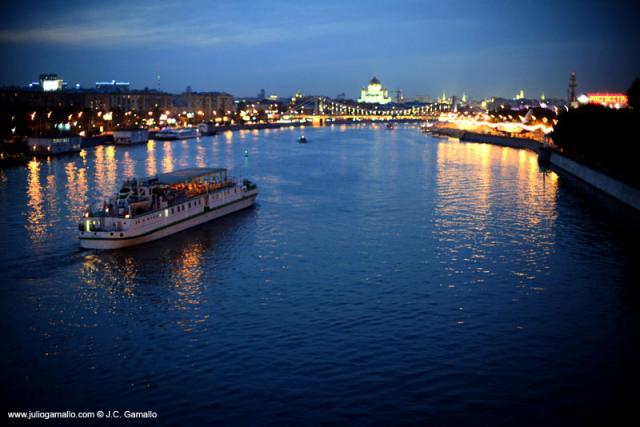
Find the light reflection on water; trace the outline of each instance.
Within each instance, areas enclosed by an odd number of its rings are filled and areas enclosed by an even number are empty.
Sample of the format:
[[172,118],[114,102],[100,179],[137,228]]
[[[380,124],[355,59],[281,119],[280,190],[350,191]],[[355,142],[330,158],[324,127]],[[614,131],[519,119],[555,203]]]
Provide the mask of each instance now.
[[[174,168],[174,164],[173,153],[172,147],[173,145],[171,141],[166,141],[163,143],[162,162],[163,168],[162,172],[165,173],[172,172]],[[187,142],[186,140],[181,141],[183,144]]]
[[88,192],[88,183],[86,175],[86,168],[82,167],[80,168],[74,163],[69,162],[65,167],[66,175],[66,188],[67,190],[65,199],[67,216],[66,218],[68,222],[72,222],[80,217],[85,210],[88,204],[88,200],[87,196]]
[[[598,415],[597,406],[583,406],[594,398],[608,408],[626,400],[626,386],[614,365],[634,374],[628,361],[637,359],[638,317],[624,284],[638,281],[633,244],[640,235],[634,222],[553,172],[542,172],[533,154],[506,148],[433,139],[408,126],[389,131],[382,127],[341,125],[303,130],[310,144],[296,144],[301,128],[230,133],[184,141],[149,141],[146,145],[95,147],[80,156],[33,161],[24,167],[0,171],[0,217],[3,237],[0,267],[4,273],[1,326],[7,333],[3,376],[13,385],[10,404],[35,400],[51,407],[79,406],[162,408],[162,424],[252,422],[271,418],[284,424],[352,422],[354,413],[370,414],[382,423],[487,424],[497,419],[506,424],[520,424],[539,415],[535,407],[555,415],[579,401],[586,416]],[[75,232],[85,206],[113,193],[123,179],[196,166],[229,166],[232,174],[257,180],[261,190],[257,207],[148,245],[107,253],[78,250]]]
[[457,276],[468,272],[478,272],[470,283],[482,283],[496,276],[495,270],[508,267],[514,276],[514,282],[521,285],[531,282],[547,270],[555,243],[556,200],[558,189],[558,178],[556,172],[541,173],[535,157],[528,153],[507,148],[498,148],[482,144],[439,144],[438,149],[438,160],[440,172],[437,177],[435,233],[439,241],[443,242],[440,258],[448,273],[452,284],[457,282]]
[[30,233],[31,240],[35,242],[45,237],[49,223],[45,221],[44,207],[43,188],[40,181],[40,172],[41,164],[33,159],[28,165],[27,189],[28,199],[28,219],[27,227]]
[[148,140],[147,147],[146,176],[152,176],[157,173],[156,152],[156,142],[153,140]]

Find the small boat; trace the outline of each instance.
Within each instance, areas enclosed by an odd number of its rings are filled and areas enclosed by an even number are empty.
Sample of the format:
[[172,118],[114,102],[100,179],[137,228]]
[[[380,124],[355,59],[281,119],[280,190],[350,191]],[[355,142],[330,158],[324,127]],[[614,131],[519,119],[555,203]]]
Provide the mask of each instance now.
[[386,126],[387,129],[389,130],[393,130],[395,128],[393,124],[392,123],[388,123]]
[[174,140],[194,138],[200,136],[198,128],[175,128],[166,127],[160,131],[155,133],[155,139],[168,140]]
[[424,133],[430,133],[433,126],[433,123],[429,122],[425,122],[420,128],[423,134]]
[[80,247],[88,249],[117,249],[136,245],[156,240],[251,206],[255,203],[258,191],[256,184],[246,179],[239,181],[227,176],[227,168],[189,168],[168,173],[158,174],[147,178],[126,180],[117,194],[103,202],[99,208],[86,210],[82,221],[78,224]]
[[299,137],[298,140],[299,143],[306,143],[308,142],[307,138],[303,135]]

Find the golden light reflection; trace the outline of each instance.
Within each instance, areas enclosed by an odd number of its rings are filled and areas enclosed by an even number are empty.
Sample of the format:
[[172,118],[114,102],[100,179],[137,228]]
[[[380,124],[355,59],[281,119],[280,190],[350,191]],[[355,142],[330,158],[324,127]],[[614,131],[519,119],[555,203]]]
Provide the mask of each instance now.
[[225,139],[225,143],[230,144],[233,142],[233,132],[231,131],[225,131],[224,134]]
[[130,178],[135,177],[135,161],[130,155],[129,151],[125,151],[124,154],[122,162],[123,162],[123,170],[124,178]]
[[110,195],[114,190],[117,183],[117,165],[118,161],[115,156],[115,146],[111,145],[106,148],[106,184],[108,188],[108,195]]
[[174,274],[173,280],[175,288],[186,304],[199,304],[199,294],[202,276],[202,260],[205,250],[203,244],[194,242],[184,247],[178,260]]
[[56,176],[53,174],[51,174],[46,177],[47,182],[45,198],[49,205],[48,210],[55,218],[58,212],[58,206],[57,187]]
[[146,170],[147,176],[151,176],[156,175],[157,171],[156,150],[156,143],[154,140],[150,140],[147,144],[147,155]]
[[168,172],[172,172],[174,168],[173,149],[171,141],[165,141],[163,145],[163,151],[162,164],[163,172],[167,173]]
[[67,208],[69,221],[74,222],[80,218],[88,203],[87,199],[88,185],[85,168],[77,168],[76,163],[70,162],[65,166],[66,182],[66,199],[65,203]]
[[[82,281],[90,292],[96,288],[104,288],[108,290],[114,289],[125,295],[129,296],[133,295],[137,285],[138,268],[135,257],[131,256],[127,256],[123,258],[118,254],[110,255],[103,255],[90,254],[85,256],[79,275]],[[96,297],[94,293],[88,292],[83,298],[89,303],[99,304],[103,302],[93,301]]]
[[27,204],[28,209],[27,218],[27,227],[31,239],[34,243],[40,241],[46,237],[49,226],[45,220],[43,191],[40,179],[40,173],[41,163],[34,159],[28,163],[27,188],[28,201]]
[[95,152],[95,160],[94,160],[96,188],[99,194],[99,198],[105,198],[110,196],[115,189],[117,177],[117,164],[118,162],[115,156],[115,146],[97,146]]
[[94,164],[95,174],[96,188],[100,194],[104,194],[106,190],[103,185],[105,178],[105,167],[104,163],[105,153],[104,146],[101,145],[95,148],[95,157]]
[[[554,246],[557,204],[558,182],[556,173],[540,171],[535,154],[524,150],[492,146],[487,144],[439,142],[437,152],[436,198],[434,206],[435,226],[434,231],[437,241],[441,242],[443,261],[454,274],[478,267],[477,260],[485,258],[491,253],[491,247],[500,244],[507,244],[523,253],[511,255],[517,257],[520,270],[514,272],[521,283],[534,278],[543,271]],[[482,263],[485,272],[490,273],[491,262]]]
[[178,298],[176,304],[178,309],[190,311],[188,319],[179,320],[178,323],[182,328],[186,332],[192,331],[194,325],[205,321],[210,316],[204,312],[200,317],[193,312],[199,310],[204,289],[202,261],[205,253],[205,246],[201,243],[192,242],[186,246],[182,250],[172,275],[172,279]]

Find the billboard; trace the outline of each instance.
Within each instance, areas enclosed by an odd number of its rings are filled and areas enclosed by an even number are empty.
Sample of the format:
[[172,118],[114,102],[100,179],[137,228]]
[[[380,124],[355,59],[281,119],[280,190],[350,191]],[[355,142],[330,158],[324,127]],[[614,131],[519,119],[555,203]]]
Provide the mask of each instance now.
[[589,103],[602,105],[606,106],[625,107],[628,105],[628,99],[625,94],[617,93],[586,93],[589,100]]

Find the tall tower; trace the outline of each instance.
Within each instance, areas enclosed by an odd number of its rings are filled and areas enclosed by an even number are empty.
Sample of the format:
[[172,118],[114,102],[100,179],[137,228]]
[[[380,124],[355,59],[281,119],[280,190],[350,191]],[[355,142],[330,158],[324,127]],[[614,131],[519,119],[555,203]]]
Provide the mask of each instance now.
[[577,106],[576,89],[577,86],[576,81],[576,76],[575,72],[572,72],[571,75],[568,87],[568,101],[571,106],[575,108]]
[[403,103],[404,101],[403,91],[402,90],[398,88],[395,92],[396,96],[396,103]]

